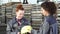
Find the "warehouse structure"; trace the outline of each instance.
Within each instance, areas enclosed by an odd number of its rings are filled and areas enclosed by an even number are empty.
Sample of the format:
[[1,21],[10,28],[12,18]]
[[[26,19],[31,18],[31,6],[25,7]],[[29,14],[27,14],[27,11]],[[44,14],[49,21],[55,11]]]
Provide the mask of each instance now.
[[[41,15],[41,11],[40,8],[41,10],[40,5],[36,4],[23,4],[23,6],[25,9],[25,13],[24,17],[30,21],[33,28],[37,30],[39,30],[40,24],[43,23],[43,19],[44,21],[43,17],[44,18],[42,14]],[[17,5],[21,3],[19,2],[11,2],[9,3],[0,5],[0,34],[4,34],[6,33],[6,25],[15,15],[15,11],[17,10],[15,10]],[[60,34],[60,4],[56,4],[57,8],[58,8],[57,13],[57,20],[59,27],[58,25],[59,30],[59,34]],[[5,33],[3,33],[3,32],[4,32]]]

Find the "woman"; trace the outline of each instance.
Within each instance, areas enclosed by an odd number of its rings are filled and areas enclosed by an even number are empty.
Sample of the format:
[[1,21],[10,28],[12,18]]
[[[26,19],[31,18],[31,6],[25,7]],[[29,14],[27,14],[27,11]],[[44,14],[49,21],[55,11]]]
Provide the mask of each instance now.
[[19,4],[16,8],[16,17],[15,17],[10,21],[7,23],[7,34],[19,34],[20,31],[22,27],[26,25],[30,25],[30,22],[26,19],[24,17],[24,12],[25,12],[23,7],[22,4]]
[[41,8],[42,12],[41,12],[44,16],[44,22],[40,28],[39,33],[40,34],[58,34],[58,28],[56,18],[55,13],[56,15],[57,8],[54,2],[44,2],[41,4]]

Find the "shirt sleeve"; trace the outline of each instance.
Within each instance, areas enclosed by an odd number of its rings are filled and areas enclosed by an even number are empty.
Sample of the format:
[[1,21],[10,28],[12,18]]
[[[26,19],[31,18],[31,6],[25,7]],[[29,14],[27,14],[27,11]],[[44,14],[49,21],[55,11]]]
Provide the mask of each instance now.
[[43,24],[43,34],[47,34],[47,33],[49,29],[49,23],[47,22]]
[[52,33],[54,34],[58,34],[58,27],[57,23],[53,24],[52,25],[52,29],[53,29]]
[[7,23],[6,33],[9,34],[11,33],[11,28],[12,24],[10,23],[11,21]]
[[50,23],[46,22],[42,24],[39,30],[38,34],[47,34],[47,33],[49,29],[49,24]]

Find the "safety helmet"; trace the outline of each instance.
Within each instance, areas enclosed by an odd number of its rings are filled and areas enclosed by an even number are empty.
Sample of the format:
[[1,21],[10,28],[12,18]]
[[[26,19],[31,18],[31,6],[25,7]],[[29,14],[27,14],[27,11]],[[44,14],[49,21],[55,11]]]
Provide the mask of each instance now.
[[22,27],[21,32],[21,34],[30,33],[31,33],[32,27],[29,25]]

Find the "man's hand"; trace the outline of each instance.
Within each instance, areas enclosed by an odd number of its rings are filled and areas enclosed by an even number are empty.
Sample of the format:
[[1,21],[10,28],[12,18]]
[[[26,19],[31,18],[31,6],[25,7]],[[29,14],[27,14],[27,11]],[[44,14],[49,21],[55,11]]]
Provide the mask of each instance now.
[[19,34],[20,34],[20,32],[16,33]]

